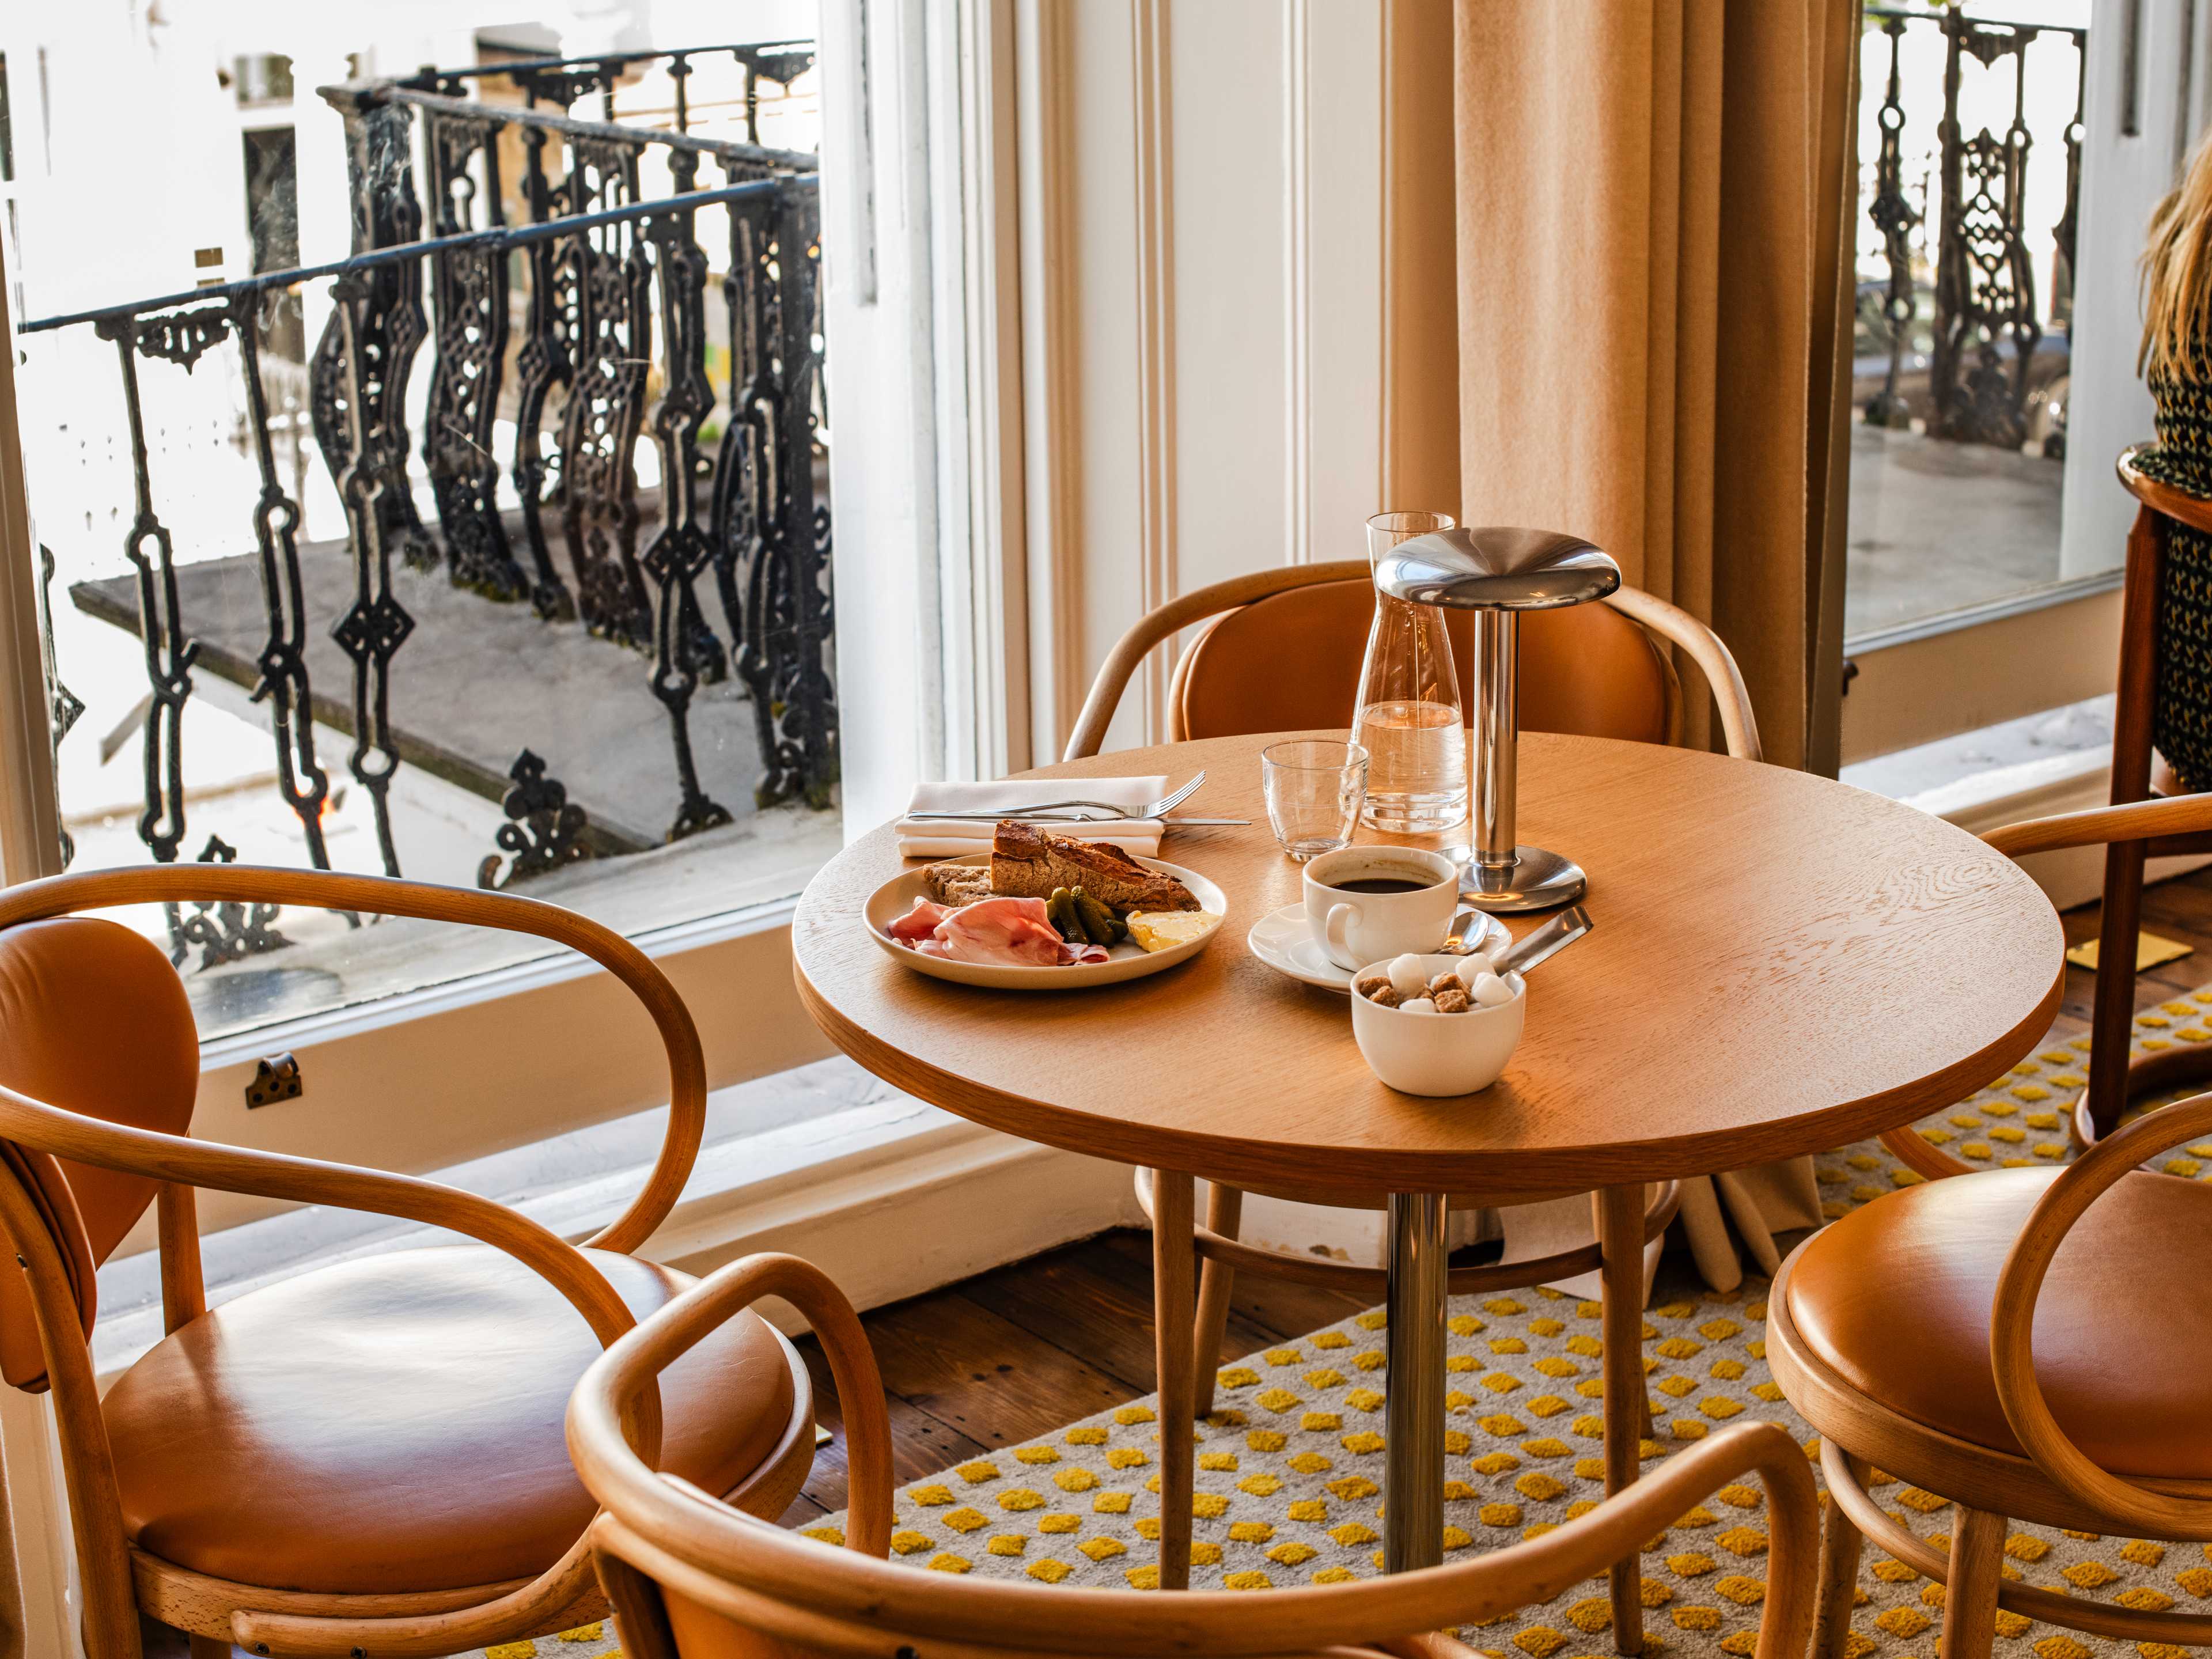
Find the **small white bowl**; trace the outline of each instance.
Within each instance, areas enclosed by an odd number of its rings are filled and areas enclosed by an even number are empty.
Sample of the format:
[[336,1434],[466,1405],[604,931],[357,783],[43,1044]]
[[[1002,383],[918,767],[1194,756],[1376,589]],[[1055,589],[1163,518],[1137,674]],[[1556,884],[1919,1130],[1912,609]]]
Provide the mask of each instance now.
[[[1507,1003],[1449,1014],[1385,1006],[1353,989],[1350,997],[1354,1035],[1361,1052],[1379,1079],[1395,1091],[1426,1097],[1469,1095],[1489,1086],[1503,1073],[1522,1033],[1526,1006],[1525,982],[1516,972],[1503,976],[1514,998]],[[1457,968],[1464,958],[1446,954],[1420,957],[1428,977]],[[1388,975],[1388,961],[1364,967],[1354,976],[1355,983],[1376,974]]]

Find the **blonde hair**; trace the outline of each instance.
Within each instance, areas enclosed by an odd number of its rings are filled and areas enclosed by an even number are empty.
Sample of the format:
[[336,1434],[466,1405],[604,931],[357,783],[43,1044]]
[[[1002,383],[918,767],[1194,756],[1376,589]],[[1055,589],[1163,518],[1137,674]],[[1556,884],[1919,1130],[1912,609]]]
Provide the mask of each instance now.
[[2141,264],[2145,326],[2138,356],[2138,373],[2188,379],[2198,353],[2212,341],[2212,134],[2195,149],[2180,185],[2163,199],[2154,212]]

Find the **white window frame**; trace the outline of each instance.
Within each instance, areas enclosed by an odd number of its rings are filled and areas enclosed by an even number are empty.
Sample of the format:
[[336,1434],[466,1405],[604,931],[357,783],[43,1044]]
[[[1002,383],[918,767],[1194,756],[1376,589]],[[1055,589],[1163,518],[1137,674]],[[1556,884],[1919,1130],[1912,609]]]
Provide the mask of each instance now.
[[[971,0],[921,9],[875,0],[827,0],[822,18],[824,207],[830,234],[828,392],[838,417],[832,483],[846,823],[857,830],[893,814],[918,776],[994,775],[1029,758],[1001,734],[1027,730],[1020,500],[1019,333],[1012,268],[1012,0]],[[666,1086],[652,1031],[618,987],[576,957],[561,953],[389,998],[286,1021],[205,1042],[197,1127],[211,1138],[420,1173],[659,1103]],[[638,936],[688,998],[705,1037],[711,1086],[722,1087],[824,1057],[832,1051],[799,1006],[787,963],[793,896]],[[57,872],[57,823],[37,616],[35,550],[12,424],[1,430],[0,653],[0,866],[9,883]],[[260,1056],[294,1053],[307,1087],[302,1100],[247,1114],[242,1091]],[[270,1212],[267,1201],[206,1194],[202,1224],[218,1229]],[[866,280],[840,253],[866,247]],[[12,357],[0,417],[13,422]],[[20,131],[33,121],[29,97],[18,100]],[[957,216],[931,213],[933,201],[961,203]]]
[[[820,35],[824,83],[823,202],[830,237],[827,373],[838,448],[832,483],[846,823],[855,832],[896,812],[917,777],[994,775],[1029,764],[1018,242],[1014,231],[1014,0],[965,0],[922,9],[887,0],[824,0]],[[621,986],[566,953],[204,1042],[195,1132],[207,1138],[415,1173],[662,1103],[665,1073],[657,1038]],[[13,330],[0,271],[0,872],[9,884],[58,872],[58,813],[49,740],[32,528],[15,422]],[[698,1018],[714,1088],[781,1071],[832,1052],[795,1000],[788,951],[794,896],[639,935]],[[30,1652],[75,1653],[74,1566],[44,1402],[0,1389],[0,1422]],[[1096,1170],[924,1115],[907,1132],[937,1185],[997,1180],[1032,1152],[1089,1200],[1062,1211],[1043,1166],[1023,1173],[1005,1203],[1022,1214],[1023,1251],[1118,1218]],[[805,1178],[780,1177],[769,1202],[718,1229],[742,1243],[768,1219],[804,1230],[807,1215],[866,1203],[849,1187],[911,1187],[914,1170],[878,1137],[809,1200]],[[247,1114],[242,1091],[258,1057],[284,1049],[299,1058],[307,1091],[301,1103]],[[199,1204],[204,1230],[237,1224],[281,1206],[208,1192]],[[866,1287],[872,1302],[927,1287],[879,1271]],[[694,1222],[680,1244],[692,1255],[717,1249]],[[956,1275],[988,1264],[989,1255],[938,1264]]]

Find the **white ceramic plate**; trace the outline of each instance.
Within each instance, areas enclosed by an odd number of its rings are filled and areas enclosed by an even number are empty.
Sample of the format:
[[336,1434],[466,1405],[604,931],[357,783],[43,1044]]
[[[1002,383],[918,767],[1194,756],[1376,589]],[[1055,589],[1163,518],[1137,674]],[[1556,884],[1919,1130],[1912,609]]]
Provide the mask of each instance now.
[[[1311,986],[1348,993],[1355,975],[1335,966],[1312,938],[1302,901],[1273,912],[1255,924],[1248,935],[1248,945],[1255,957],[1277,971]],[[1510,941],[1509,931],[1494,916],[1484,916],[1485,932],[1479,948],[1493,952]]]
[[[905,967],[927,975],[959,983],[1000,988],[1036,991],[1081,988],[1122,981],[1162,971],[1196,955],[1220,931],[1218,925],[1198,939],[1152,953],[1131,941],[1113,946],[1106,962],[1050,967],[968,963],[923,954],[893,939],[884,930],[887,925],[910,912],[917,898],[927,896],[921,866],[886,882],[871,896],[863,911],[870,935],[884,951]],[[1136,860],[1145,868],[1181,880],[1203,908],[1218,917],[1226,914],[1226,896],[1215,884],[1188,867],[1140,856]],[[987,852],[937,862],[988,865],[991,855]]]

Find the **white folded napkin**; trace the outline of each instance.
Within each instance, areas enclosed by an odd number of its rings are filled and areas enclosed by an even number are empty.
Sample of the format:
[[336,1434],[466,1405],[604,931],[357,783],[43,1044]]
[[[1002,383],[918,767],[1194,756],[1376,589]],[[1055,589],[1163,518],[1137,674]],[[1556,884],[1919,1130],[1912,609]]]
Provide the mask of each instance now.
[[[1131,811],[1165,796],[1167,778],[1164,775],[1127,777],[1051,777],[988,782],[926,782],[916,785],[908,808],[909,814],[926,811],[997,811],[1003,808],[1078,799],[1101,801]],[[929,821],[906,817],[895,824],[899,853],[905,857],[947,858],[989,849],[996,820]],[[1113,844],[1134,855],[1157,857],[1164,825],[1159,818],[1121,820],[1090,824],[1045,823],[1041,827],[1086,840]]]

